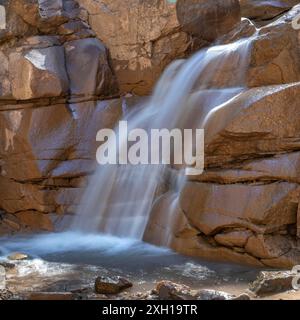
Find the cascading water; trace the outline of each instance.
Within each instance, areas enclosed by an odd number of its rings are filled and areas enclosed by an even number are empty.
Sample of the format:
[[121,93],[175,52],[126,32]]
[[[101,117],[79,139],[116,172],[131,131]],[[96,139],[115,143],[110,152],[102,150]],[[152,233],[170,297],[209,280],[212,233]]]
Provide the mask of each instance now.
[[[152,97],[141,106],[128,112],[124,120],[128,120],[128,130],[142,128],[148,131],[152,128],[161,129],[165,128],[170,130],[174,128],[188,129],[193,128],[203,128],[213,115],[214,111],[227,104],[225,102],[237,96],[244,88],[245,76],[249,61],[249,55],[251,43],[251,39],[243,39],[231,44],[219,45],[200,51],[187,60],[179,60],[172,63],[166,70],[157,84]],[[73,229],[82,231],[87,233],[102,232],[122,237],[142,238],[146,227],[151,209],[156,196],[156,192],[162,178],[168,169],[167,165],[100,165],[91,180],[82,200],[82,204],[72,224]],[[229,86],[223,85],[219,86],[215,82],[219,71],[229,66],[238,66],[233,83]],[[124,146],[127,142],[127,137],[118,136],[119,143]],[[201,106],[197,105],[197,97],[200,93],[204,98]],[[178,193],[186,179],[179,179]],[[197,106],[198,110],[191,110]]]

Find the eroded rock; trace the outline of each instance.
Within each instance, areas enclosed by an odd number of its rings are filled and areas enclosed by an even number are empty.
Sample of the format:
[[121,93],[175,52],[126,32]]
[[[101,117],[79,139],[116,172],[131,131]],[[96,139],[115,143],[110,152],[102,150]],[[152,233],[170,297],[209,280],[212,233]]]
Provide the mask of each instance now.
[[98,277],[95,281],[95,292],[99,294],[117,294],[124,290],[128,289],[128,288],[132,287],[133,284],[129,281],[128,280],[121,277]]
[[192,300],[196,299],[196,292],[192,292],[190,288],[187,286],[174,283],[170,281],[162,281],[156,284],[156,291],[158,296],[160,300]]
[[[218,35],[223,34],[240,21],[240,15],[238,1],[234,0],[219,1],[217,5],[208,1],[178,1],[177,8],[175,3],[167,0],[148,0],[144,1],[132,0],[106,0],[99,3],[87,0],[79,0],[80,4],[90,13],[89,21],[92,28],[100,39],[107,45],[111,53],[112,61],[121,86],[121,91],[129,91],[139,94],[148,94],[164,68],[174,59],[186,56],[192,50],[193,42],[197,43],[194,47],[200,47],[215,39]],[[194,23],[191,31],[191,12],[193,15]],[[193,39],[194,29],[199,38]],[[184,24],[186,32],[181,30]],[[219,19],[214,19],[217,12]],[[194,25],[201,22],[196,29]],[[201,27],[206,21],[205,28]],[[204,30],[208,31],[204,36]]]
[[69,87],[67,75],[65,69],[65,59],[63,47],[56,46],[43,49],[34,49],[27,52],[20,53],[18,52],[10,54],[9,59],[9,71],[13,97],[17,100],[26,100],[47,97],[54,97],[66,95],[68,92]]
[[292,281],[297,274],[289,271],[270,272],[264,271],[259,274],[258,278],[254,281],[250,288],[253,292],[259,296],[269,295],[286,291],[294,289],[292,288]]

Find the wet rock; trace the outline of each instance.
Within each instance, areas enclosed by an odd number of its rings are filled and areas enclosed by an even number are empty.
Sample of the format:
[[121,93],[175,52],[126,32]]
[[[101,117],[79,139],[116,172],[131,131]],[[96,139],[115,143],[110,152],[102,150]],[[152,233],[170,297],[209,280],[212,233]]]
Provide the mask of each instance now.
[[124,290],[128,289],[128,288],[132,287],[132,283],[126,279],[116,276],[118,277],[98,277],[95,281],[95,292],[99,294],[117,294]]
[[14,260],[12,261],[17,260],[15,261],[22,260],[26,260],[30,257],[28,255],[23,253],[17,252],[15,253],[13,253],[8,256],[9,261],[10,260]]
[[196,296],[196,292],[192,292],[192,290],[187,286],[179,284],[174,283],[170,281],[162,281],[157,283],[156,287],[156,291],[158,296],[160,300],[194,300],[196,299],[195,294]]
[[296,275],[296,273],[289,271],[282,271],[276,272],[268,271],[264,271],[259,274],[258,278],[254,281],[249,289],[259,296],[264,296],[287,291],[293,289],[292,282]]

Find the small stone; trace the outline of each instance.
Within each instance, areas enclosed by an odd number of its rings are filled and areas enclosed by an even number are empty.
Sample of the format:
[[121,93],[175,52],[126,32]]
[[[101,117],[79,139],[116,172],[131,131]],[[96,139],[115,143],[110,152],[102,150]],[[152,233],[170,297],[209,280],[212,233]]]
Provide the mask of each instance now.
[[17,253],[13,253],[10,255],[8,257],[9,260],[24,260],[28,259],[28,255],[27,255],[23,253],[15,252]]
[[128,280],[118,276],[116,277],[98,277],[95,281],[95,292],[99,294],[117,294],[126,289],[130,288],[133,284],[129,281]]
[[288,291],[293,289],[292,284],[293,279],[296,275],[296,273],[290,271],[286,271],[272,272],[262,271],[258,276],[256,280],[251,284],[250,289],[252,291],[259,296],[263,296],[283,292]]
[[187,286],[174,283],[170,281],[162,281],[158,283],[157,284],[156,289],[158,296],[160,300],[195,300],[195,296],[191,289]]

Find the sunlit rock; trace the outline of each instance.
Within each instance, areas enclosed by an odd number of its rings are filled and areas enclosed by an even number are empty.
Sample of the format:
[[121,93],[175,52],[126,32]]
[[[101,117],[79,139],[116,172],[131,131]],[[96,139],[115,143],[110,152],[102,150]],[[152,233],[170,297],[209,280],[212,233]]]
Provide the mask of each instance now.
[[65,69],[65,60],[63,47],[55,47],[41,49],[34,49],[26,52],[16,52],[9,55],[9,71],[13,97],[17,100],[23,100],[40,98],[45,97],[55,97],[65,95],[67,94],[69,87],[67,75]]
[[[195,2],[182,3],[179,1],[177,5],[180,11],[178,16],[175,1],[155,0],[139,1],[135,0],[117,1],[106,0],[99,3],[87,0],[77,1],[90,13],[89,21],[92,28],[100,39],[108,46],[122,91],[131,91],[138,94],[148,94],[152,89],[155,82],[159,77],[166,65],[176,58],[185,57],[189,52],[194,41],[188,27],[187,32],[181,31],[182,27],[181,20],[185,23],[191,12],[195,15],[197,21],[207,21],[205,28],[200,24],[198,30],[206,30],[210,35],[209,40],[213,40],[219,35],[225,33],[240,20],[238,1],[220,1],[218,8],[219,19],[213,19],[215,3],[206,2],[207,10]],[[196,40],[198,47],[207,43],[207,36]]]

